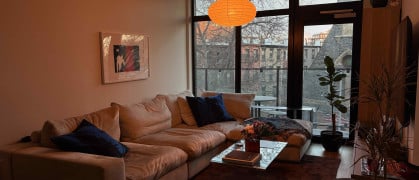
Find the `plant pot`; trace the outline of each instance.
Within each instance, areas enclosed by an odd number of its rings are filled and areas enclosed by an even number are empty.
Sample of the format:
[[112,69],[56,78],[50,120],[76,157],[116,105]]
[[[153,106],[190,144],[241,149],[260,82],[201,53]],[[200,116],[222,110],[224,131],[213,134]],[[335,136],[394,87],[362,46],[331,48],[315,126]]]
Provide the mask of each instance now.
[[343,133],[339,131],[336,131],[334,134],[333,131],[327,130],[323,131],[321,131],[321,136],[322,144],[326,151],[333,152],[337,152],[341,146],[343,141]]
[[384,166],[387,165],[384,161],[383,159],[379,160],[377,159],[373,159],[369,157],[363,157],[361,161],[362,161],[361,171],[367,175],[380,177],[384,177]]
[[245,139],[245,151],[248,152],[254,152],[259,153],[260,151],[260,140],[256,139],[258,140],[255,140]]
[[388,2],[388,0],[370,0],[370,2],[373,8],[386,7]]

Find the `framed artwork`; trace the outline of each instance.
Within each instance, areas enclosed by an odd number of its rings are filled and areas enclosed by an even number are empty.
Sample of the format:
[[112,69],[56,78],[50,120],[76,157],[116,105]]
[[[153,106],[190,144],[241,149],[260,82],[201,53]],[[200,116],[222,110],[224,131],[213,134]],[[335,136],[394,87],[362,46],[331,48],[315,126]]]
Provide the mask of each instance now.
[[114,33],[100,32],[101,57],[102,73],[102,83],[105,84],[146,79],[150,76],[149,65],[149,37],[145,35],[136,34]]

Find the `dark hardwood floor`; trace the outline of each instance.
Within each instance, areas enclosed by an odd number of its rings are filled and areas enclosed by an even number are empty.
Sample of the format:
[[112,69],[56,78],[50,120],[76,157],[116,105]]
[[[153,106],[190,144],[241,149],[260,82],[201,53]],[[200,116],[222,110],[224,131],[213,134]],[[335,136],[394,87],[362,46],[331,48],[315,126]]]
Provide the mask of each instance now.
[[352,169],[353,159],[353,148],[352,146],[348,146],[346,145],[341,147],[338,152],[326,152],[320,143],[312,143],[306,153],[308,155],[319,156],[324,157],[328,157],[332,158],[341,159],[340,165],[338,169],[337,175],[336,179],[343,178],[350,178],[352,173],[353,167]]

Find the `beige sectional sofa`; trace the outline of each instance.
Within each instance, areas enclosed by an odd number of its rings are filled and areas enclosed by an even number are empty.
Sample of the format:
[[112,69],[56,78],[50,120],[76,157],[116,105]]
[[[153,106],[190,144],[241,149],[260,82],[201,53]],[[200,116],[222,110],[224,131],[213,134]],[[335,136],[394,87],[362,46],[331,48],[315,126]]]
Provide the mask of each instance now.
[[[0,147],[0,180],[22,180],[33,179],[46,180],[60,179],[64,180],[83,179],[89,180],[156,179],[189,179],[193,177],[210,164],[210,159],[228,145],[241,138],[242,121],[251,117],[250,106],[254,98],[254,94],[223,93],[222,97],[228,113],[234,117],[237,121],[218,122],[204,126],[198,127],[184,96],[192,96],[191,92],[187,91],[177,94],[160,94],[150,100],[129,105],[111,103],[110,107],[84,115],[60,120],[45,121],[43,129],[32,134],[32,142],[26,143],[18,143]],[[122,158],[76,152],[69,152],[58,149],[55,144],[51,142],[51,138],[73,132],[84,118],[88,121],[111,136],[115,140],[119,141],[128,148],[128,153]],[[281,156],[285,160],[299,161],[310,143],[310,140],[305,140],[297,137],[295,143],[289,143],[290,147],[286,148]],[[215,92],[206,92],[201,96],[210,96],[216,94]]]

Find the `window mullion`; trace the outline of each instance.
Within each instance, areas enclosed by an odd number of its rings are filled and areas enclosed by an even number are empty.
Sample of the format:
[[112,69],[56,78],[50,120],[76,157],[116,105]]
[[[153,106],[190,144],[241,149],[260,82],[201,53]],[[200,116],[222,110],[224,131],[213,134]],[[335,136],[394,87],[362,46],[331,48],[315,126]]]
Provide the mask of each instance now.
[[235,91],[236,93],[240,93],[241,91],[241,46],[242,42],[241,33],[241,26],[237,26],[236,28],[235,26]]
[[[288,57],[288,74],[287,103],[287,107],[295,108],[301,107],[302,103],[302,56],[301,58],[302,50],[302,24],[301,19],[297,13],[297,10],[299,2],[297,1],[290,1],[290,7],[289,37],[288,52],[289,50]],[[297,118],[302,115],[297,114]]]

